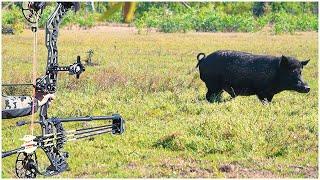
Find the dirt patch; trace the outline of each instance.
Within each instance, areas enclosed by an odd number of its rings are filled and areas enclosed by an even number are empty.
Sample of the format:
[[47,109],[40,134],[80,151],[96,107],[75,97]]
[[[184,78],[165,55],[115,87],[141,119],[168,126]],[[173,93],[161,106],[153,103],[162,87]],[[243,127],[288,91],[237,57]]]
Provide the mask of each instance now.
[[[224,164],[219,167],[219,171],[223,173],[227,178],[279,178],[284,177],[284,176],[278,174],[276,174],[268,170],[256,169],[244,167],[241,165],[237,163],[232,163],[228,164]],[[286,175],[285,177],[295,177],[314,178],[318,178],[318,167],[305,166],[289,165],[291,166],[283,167],[278,167],[279,171],[281,171],[285,169],[290,171],[289,175]]]
[[134,34],[138,33],[138,29],[136,27],[132,27],[127,25],[117,24],[102,24],[89,28],[85,28],[74,25],[72,25],[62,28],[63,30],[68,31],[79,31],[79,30],[83,31],[87,31],[91,33],[95,32],[112,33],[119,33]]
[[129,170],[133,170],[137,168],[138,167],[136,163],[132,162],[130,162],[127,166],[127,167]]
[[226,178],[275,178],[280,177],[270,172],[272,171],[265,170],[251,169],[244,167],[239,164],[235,163],[230,163],[232,164],[224,164],[219,167],[219,171],[223,173]]
[[188,178],[192,177],[203,178],[207,178],[211,177],[211,178],[216,176],[211,168],[205,167],[201,167],[201,165],[210,164],[207,162],[202,162],[191,159],[186,159],[178,158],[176,159],[164,159],[161,163],[161,168],[168,169],[171,173],[176,175],[178,177],[188,177]]
[[293,174],[297,175],[302,176],[305,178],[318,178],[318,167],[306,166],[302,166],[292,165],[288,167],[293,170]]

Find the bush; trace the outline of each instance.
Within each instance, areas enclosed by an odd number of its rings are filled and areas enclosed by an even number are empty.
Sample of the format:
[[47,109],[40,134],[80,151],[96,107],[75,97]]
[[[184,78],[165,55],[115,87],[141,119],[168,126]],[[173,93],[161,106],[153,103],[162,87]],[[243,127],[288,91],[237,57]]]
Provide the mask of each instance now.
[[[183,13],[176,12],[164,7],[158,8],[151,7],[148,12],[143,12],[136,20],[135,24],[139,29],[144,28],[149,28],[151,27],[159,29],[160,31],[169,33],[174,32],[186,32],[190,30],[193,30],[205,32],[253,32],[261,30],[264,27],[268,25],[273,25],[273,31],[277,34],[285,32],[306,31],[317,31],[318,25],[317,16],[311,13],[296,14],[290,14],[284,10],[272,13],[268,13],[258,17],[254,16],[252,11],[250,11],[239,13],[225,13],[229,11],[224,10],[219,6],[215,7],[211,6],[203,6],[202,8],[194,7]],[[281,6],[277,8],[281,10]],[[182,10],[178,11],[182,12]]]
[[78,16],[77,23],[78,23],[80,27],[89,28],[93,27],[95,23],[94,14],[91,14],[85,17],[83,16]]
[[54,5],[48,5],[43,11],[43,12],[39,20],[39,23],[38,24],[40,28],[44,28],[49,17],[53,11],[54,11],[55,7]]
[[77,19],[79,18],[78,14],[77,14],[73,11],[68,11],[64,17],[63,21],[61,23],[61,27],[70,25],[75,24],[77,24]]
[[221,11],[227,14],[237,15],[240,14],[246,13],[251,11],[253,7],[253,3],[251,2],[225,2],[221,3],[214,3],[217,4],[215,10]]
[[209,8],[206,7],[204,8],[199,9],[198,16],[195,16],[194,20],[193,21],[194,27],[196,31],[211,32],[215,32],[217,31],[219,26],[220,26],[221,21],[220,17],[223,15],[219,12],[216,12]]
[[[169,2],[163,3],[153,3],[139,3],[137,8],[136,15],[134,22],[135,26],[140,30],[144,28],[157,28],[159,31],[168,33],[177,32],[186,32],[192,30],[206,32],[253,32],[261,30],[265,26],[271,25],[275,34],[286,32],[292,33],[296,31],[318,31],[318,21],[317,3],[290,3],[284,2],[280,3],[276,2],[260,3],[261,2],[249,3],[240,2],[234,3],[222,3],[218,2],[214,3],[190,3],[186,4]],[[100,14],[96,13],[88,13],[83,9],[78,12],[68,11],[63,20],[61,26],[72,25],[78,25],[85,28],[94,26]],[[22,31],[26,22],[24,19],[20,10],[17,6],[13,5],[9,11],[4,11],[3,16],[3,23],[4,27],[12,28],[16,31]],[[55,3],[52,3],[45,8],[39,23],[39,27],[44,27],[47,20],[55,8]],[[119,10],[109,17],[108,22],[122,22],[122,12]]]
[[159,29],[160,31],[168,33],[173,32],[186,32],[192,29],[193,29],[193,25],[191,21],[192,17],[192,15],[188,14],[184,15],[176,16],[168,16],[164,18],[163,19],[160,24]]
[[283,11],[279,12],[272,15],[271,21],[274,25],[274,30],[276,34],[285,32],[289,32],[292,33],[296,31],[317,31],[318,29],[318,21],[317,17],[310,14],[292,15],[287,13]]
[[3,11],[2,18],[2,23],[3,27],[10,28],[12,28],[14,31],[14,33],[20,33],[23,31],[24,27],[24,18],[21,12],[20,8],[15,5],[12,5],[10,10]]
[[296,19],[296,24],[300,31],[317,31],[318,29],[318,19],[317,17],[310,14],[303,14],[299,16]]
[[159,26],[164,15],[164,9],[162,8],[156,8],[152,7],[148,12],[144,12],[141,16],[141,17],[136,19],[135,23],[136,27],[140,29],[142,28],[159,27]]
[[235,32],[252,32],[258,29],[256,27],[256,22],[254,18],[251,14],[247,13],[248,14],[238,15],[225,15],[221,17],[220,27],[218,27],[219,32],[220,31]]
[[[20,8],[15,5],[12,5],[11,9],[6,11],[3,11],[2,22],[3,22],[3,26],[7,28],[12,28],[16,32],[22,32],[25,27],[25,25],[27,22],[23,16],[23,15]],[[63,20],[61,23],[61,27],[68,25],[79,25],[80,27],[89,28],[95,25],[96,19],[97,14],[93,13],[90,13],[86,14],[83,10],[76,13],[73,11],[68,11]],[[53,4],[50,4],[44,9],[38,24],[40,28],[44,28],[48,19],[53,11],[55,10],[55,3],[51,3]]]

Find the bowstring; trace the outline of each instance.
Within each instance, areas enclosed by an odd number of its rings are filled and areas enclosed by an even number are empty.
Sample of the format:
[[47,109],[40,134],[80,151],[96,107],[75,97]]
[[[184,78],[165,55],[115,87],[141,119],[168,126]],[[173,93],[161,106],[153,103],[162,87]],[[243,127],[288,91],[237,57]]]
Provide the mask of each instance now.
[[[39,15],[36,11],[35,20],[35,30],[33,30],[33,40],[34,38],[33,45],[33,50],[32,73],[32,83],[35,87],[36,83],[36,79],[37,65],[37,39],[38,23]],[[37,101],[36,96],[36,89],[34,86],[32,94],[33,101],[31,117],[30,129],[32,137],[34,135],[34,131],[35,107],[35,101]]]

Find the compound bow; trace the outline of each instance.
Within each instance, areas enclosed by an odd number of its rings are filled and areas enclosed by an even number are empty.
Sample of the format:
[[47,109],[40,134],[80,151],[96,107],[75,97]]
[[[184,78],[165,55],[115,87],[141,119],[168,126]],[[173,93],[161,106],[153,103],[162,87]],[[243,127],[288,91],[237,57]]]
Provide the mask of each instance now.
[[[34,122],[26,121],[21,121],[17,123],[17,126],[22,126],[28,124],[37,123],[41,126],[42,134],[38,136],[29,135],[25,135],[23,139],[24,143],[21,147],[10,151],[2,152],[2,158],[10,156],[14,154],[18,154],[16,161],[15,170],[17,177],[22,178],[35,178],[39,174],[46,176],[56,175],[68,169],[68,162],[67,164],[68,152],[63,152],[63,147],[66,142],[94,136],[107,133],[116,134],[122,134],[124,131],[124,120],[118,113],[111,116],[94,116],[63,118],[49,118],[47,113],[49,106],[49,101],[39,107],[39,120]],[[50,93],[55,93],[57,89],[57,82],[58,72],[63,71],[69,72],[70,75],[76,75],[76,78],[79,78],[81,73],[86,70],[85,69],[78,55],[76,62],[68,66],[59,66],[58,60],[57,37],[58,39],[59,26],[64,16],[68,10],[78,7],[78,3],[68,2],[58,2],[55,9],[49,18],[46,24],[46,46],[48,50],[47,62],[47,66],[45,75],[36,79],[35,84],[32,84],[36,92],[45,94]],[[26,19],[31,23],[35,23],[35,19],[42,13],[45,3],[34,2],[28,4],[27,8],[23,8],[22,11]],[[110,123],[93,127],[66,131],[63,127],[62,123],[71,122],[78,122],[81,121],[106,121]],[[42,148],[51,164],[46,169],[41,172],[38,166],[36,151],[37,148]],[[38,29],[33,28],[33,32]],[[29,84],[21,84],[25,86]]]

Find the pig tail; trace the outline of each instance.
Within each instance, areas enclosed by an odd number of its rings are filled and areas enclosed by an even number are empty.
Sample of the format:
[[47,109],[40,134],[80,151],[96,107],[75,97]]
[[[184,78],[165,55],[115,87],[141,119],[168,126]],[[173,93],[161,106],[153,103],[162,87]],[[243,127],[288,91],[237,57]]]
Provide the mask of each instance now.
[[[197,56],[198,64],[197,62],[196,68],[197,68],[202,60],[206,58],[206,55],[203,53],[199,53]],[[201,58],[201,56],[202,56],[202,57]]]

